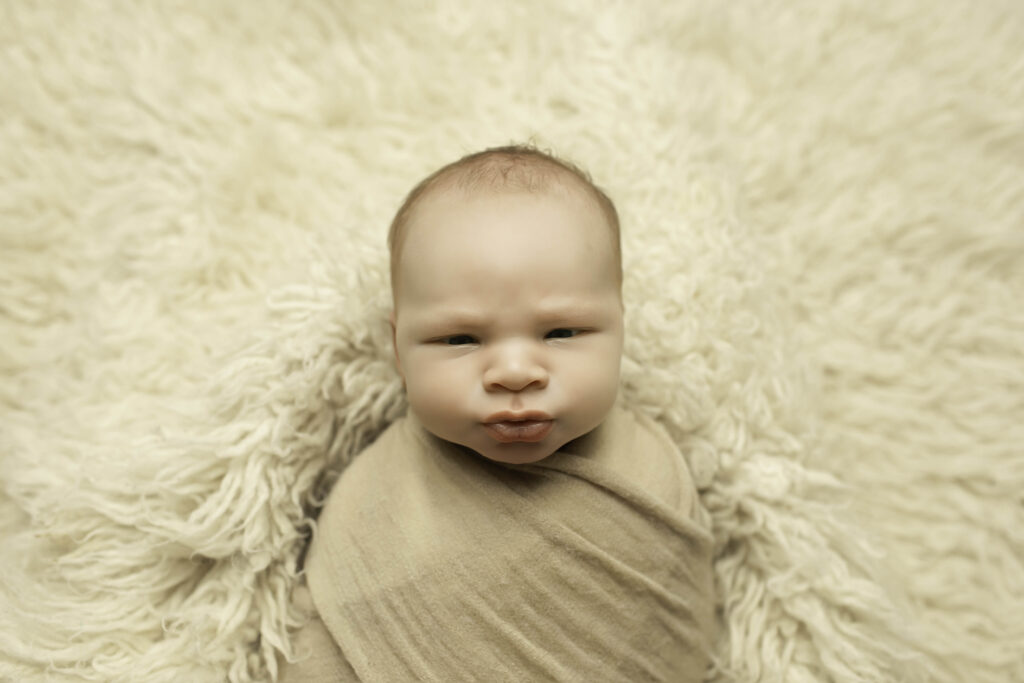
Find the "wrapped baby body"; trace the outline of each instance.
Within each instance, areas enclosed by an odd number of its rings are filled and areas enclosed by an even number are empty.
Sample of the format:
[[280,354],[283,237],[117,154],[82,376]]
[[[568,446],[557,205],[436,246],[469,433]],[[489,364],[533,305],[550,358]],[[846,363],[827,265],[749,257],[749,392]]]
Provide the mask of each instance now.
[[712,538],[684,459],[661,428],[650,419],[617,407],[597,429],[541,461],[527,465],[500,464],[434,437],[411,415],[396,422],[346,470],[332,491],[322,513],[306,564],[308,589],[301,587],[298,598],[316,610],[295,641],[300,662],[284,665],[283,681],[701,681],[708,662],[713,638]]

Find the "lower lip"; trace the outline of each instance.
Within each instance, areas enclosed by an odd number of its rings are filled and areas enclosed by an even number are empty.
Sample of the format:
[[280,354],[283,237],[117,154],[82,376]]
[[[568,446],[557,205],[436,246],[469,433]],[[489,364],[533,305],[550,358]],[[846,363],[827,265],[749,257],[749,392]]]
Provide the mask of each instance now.
[[530,443],[538,442],[547,437],[553,426],[553,421],[549,420],[534,421],[529,419],[528,421],[506,422],[501,422],[484,424],[484,428],[492,438],[500,443],[513,443],[517,442]]

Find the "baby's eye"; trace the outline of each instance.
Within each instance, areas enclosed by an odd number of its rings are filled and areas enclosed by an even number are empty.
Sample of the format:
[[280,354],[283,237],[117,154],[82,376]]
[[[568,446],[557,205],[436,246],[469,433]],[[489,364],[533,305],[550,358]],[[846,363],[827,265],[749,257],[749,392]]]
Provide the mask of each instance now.
[[565,328],[558,328],[548,332],[545,338],[549,339],[556,338],[569,338],[574,336],[578,333],[576,330]]
[[469,335],[463,334],[446,337],[443,341],[449,345],[456,346],[472,344],[476,343],[476,339]]

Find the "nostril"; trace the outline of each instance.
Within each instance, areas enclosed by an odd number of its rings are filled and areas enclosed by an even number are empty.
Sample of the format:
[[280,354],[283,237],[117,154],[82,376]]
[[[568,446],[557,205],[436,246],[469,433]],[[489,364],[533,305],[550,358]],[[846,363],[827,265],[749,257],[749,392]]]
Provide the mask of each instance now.
[[518,392],[531,388],[543,388],[547,383],[547,372],[538,366],[526,367],[515,367],[495,368],[484,375],[484,383],[487,388],[495,391],[502,390]]

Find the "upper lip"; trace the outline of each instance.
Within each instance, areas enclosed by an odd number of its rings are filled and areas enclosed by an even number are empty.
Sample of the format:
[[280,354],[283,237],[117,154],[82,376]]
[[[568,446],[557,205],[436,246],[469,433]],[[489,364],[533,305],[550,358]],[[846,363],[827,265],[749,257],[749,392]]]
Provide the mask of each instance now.
[[505,422],[538,421],[548,421],[553,419],[550,415],[541,411],[526,411],[522,412],[502,411],[491,415],[484,419],[484,423],[487,424]]

